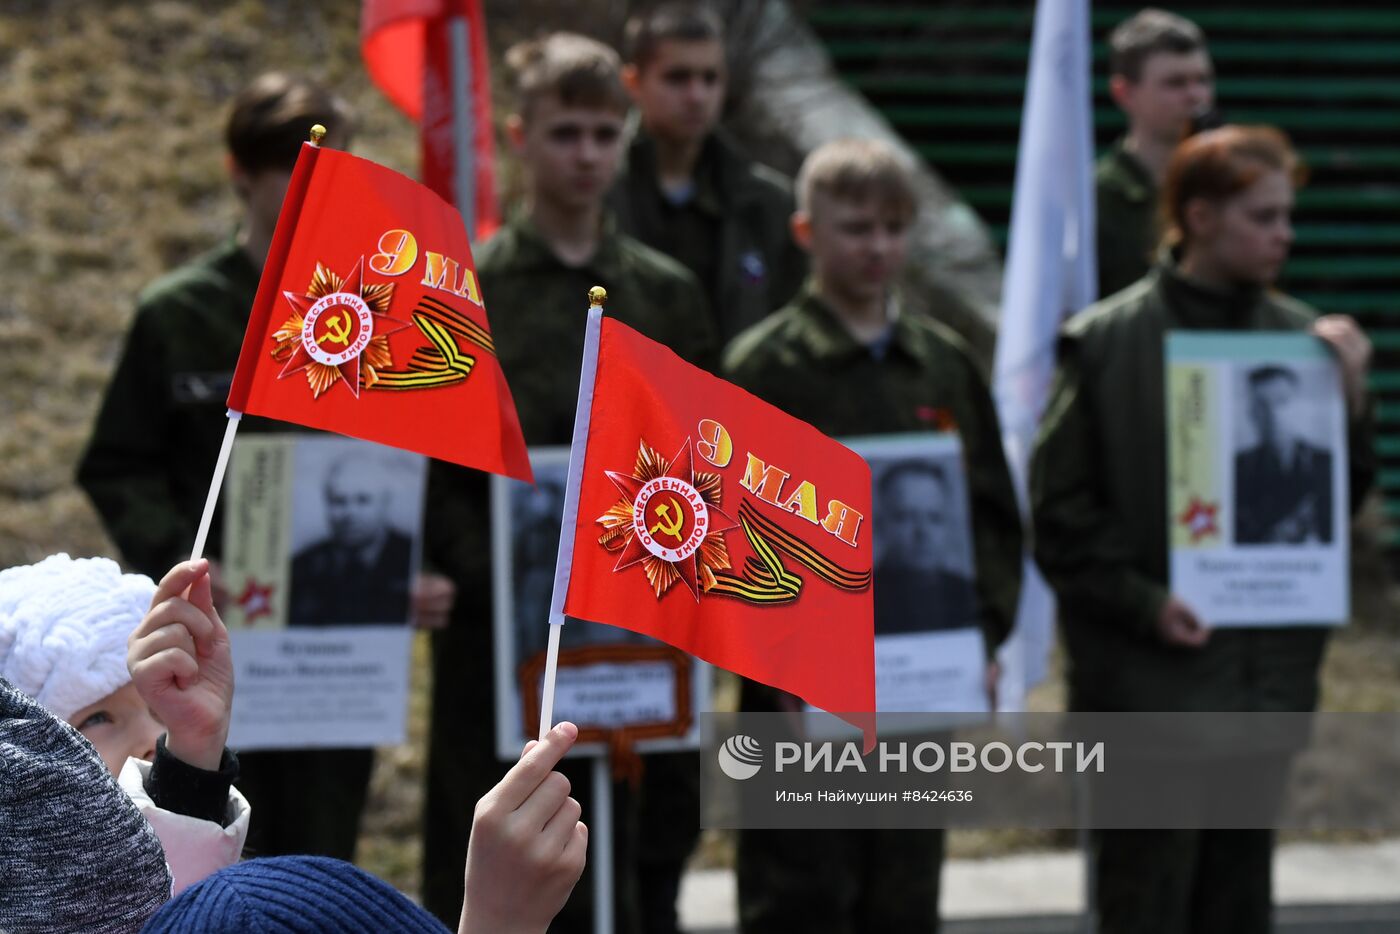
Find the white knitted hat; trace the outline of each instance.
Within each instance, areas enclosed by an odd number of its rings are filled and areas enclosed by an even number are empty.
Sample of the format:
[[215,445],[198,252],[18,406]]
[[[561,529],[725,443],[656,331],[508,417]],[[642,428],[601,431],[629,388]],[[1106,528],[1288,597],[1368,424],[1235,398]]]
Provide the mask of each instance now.
[[58,553],[38,563],[0,571],[0,676],[64,720],[131,681],[126,665],[127,638],[147,612],[156,588],[150,577],[123,573],[117,563],[107,558],[74,559]]

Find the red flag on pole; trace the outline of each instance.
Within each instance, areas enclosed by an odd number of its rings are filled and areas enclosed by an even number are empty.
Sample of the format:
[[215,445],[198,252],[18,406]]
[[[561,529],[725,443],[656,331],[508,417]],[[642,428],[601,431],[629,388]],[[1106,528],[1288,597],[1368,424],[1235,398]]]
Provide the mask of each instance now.
[[489,61],[482,0],[364,0],[361,19],[361,50],[370,77],[395,106],[420,124],[422,182],[461,210],[471,236],[486,240],[500,223],[494,176],[494,132],[491,113]]
[[784,412],[678,358],[673,351],[592,310],[572,453],[552,623],[561,623],[564,615],[615,625],[658,638],[716,665],[792,693],[863,728],[868,752],[874,741],[874,675],[870,468],[857,454]]
[[497,360],[462,218],[453,207],[416,182],[367,160],[306,143],[296,164],[262,275],[228,401],[231,412],[261,415],[411,450],[464,465],[527,480],[532,478],[513,400]]

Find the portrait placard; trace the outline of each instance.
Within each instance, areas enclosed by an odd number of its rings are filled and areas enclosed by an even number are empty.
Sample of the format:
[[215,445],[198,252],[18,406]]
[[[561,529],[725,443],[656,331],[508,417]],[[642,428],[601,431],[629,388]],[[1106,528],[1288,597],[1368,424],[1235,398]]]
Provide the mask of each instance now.
[[1211,626],[1340,625],[1349,617],[1348,462],[1345,407],[1338,364],[1319,338],[1301,333],[1176,332],[1166,342],[1166,388],[1171,588]]
[[[978,622],[975,562],[963,451],[959,435],[950,432],[843,439],[843,443],[861,455],[872,468],[873,514],[876,698],[878,712],[985,712],[990,708],[985,686],[986,657],[984,640]],[[808,729],[825,736],[822,723],[844,728],[838,720],[810,717]]]
[[[530,459],[536,482],[533,486],[499,476],[491,477],[495,665],[498,756],[507,762],[517,759],[523,743],[537,735],[551,599],[563,512],[569,448],[531,448]],[[569,755],[603,756],[619,735],[641,752],[697,748],[699,739],[697,713],[709,709],[710,666],[681,651],[642,634],[570,617],[562,628],[553,719],[573,721],[580,729],[580,739]]]
[[230,631],[238,686],[232,713],[230,745],[237,749],[370,746],[404,741],[411,633],[408,627],[411,582],[419,567],[427,461],[422,456],[334,435],[275,434],[244,437],[235,447],[224,488],[224,546],[221,570],[230,599],[222,615]]

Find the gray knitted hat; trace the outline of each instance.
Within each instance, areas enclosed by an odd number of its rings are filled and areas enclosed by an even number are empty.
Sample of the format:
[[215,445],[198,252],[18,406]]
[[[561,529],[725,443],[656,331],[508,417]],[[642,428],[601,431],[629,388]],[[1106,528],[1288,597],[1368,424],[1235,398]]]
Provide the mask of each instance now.
[[151,915],[171,897],[172,883],[162,847],[153,830],[104,765],[90,744],[72,728],[0,677],[0,930],[12,934],[79,932],[86,934],[124,934],[139,931]]

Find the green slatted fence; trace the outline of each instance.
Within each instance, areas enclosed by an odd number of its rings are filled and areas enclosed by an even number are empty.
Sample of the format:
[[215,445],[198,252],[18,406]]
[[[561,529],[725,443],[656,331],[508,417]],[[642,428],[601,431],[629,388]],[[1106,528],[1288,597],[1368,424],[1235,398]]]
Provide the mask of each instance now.
[[[1290,134],[1310,166],[1311,182],[1298,198],[1295,254],[1286,271],[1283,288],[1324,311],[1354,314],[1365,326],[1378,351],[1372,386],[1378,398],[1380,481],[1388,515],[1400,520],[1400,105],[1400,6],[1390,0],[1339,0],[1331,9],[1310,0],[1275,0],[1265,3],[1183,1],[1168,6],[1198,22],[1207,31],[1218,74],[1217,100],[1226,117],[1237,122],[1275,123]],[[982,216],[1005,245],[1034,3],[1030,0],[965,2],[812,0],[803,6],[847,82],[870,98],[924,158],[937,168]],[[1139,7],[1115,2],[1093,4],[1096,136],[1102,150],[1123,130],[1123,120],[1107,96],[1105,35]],[[1388,541],[1400,549],[1400,522]]]

